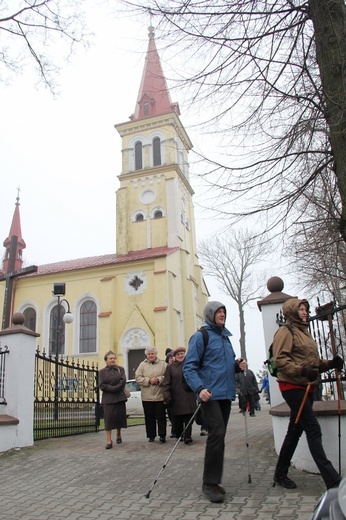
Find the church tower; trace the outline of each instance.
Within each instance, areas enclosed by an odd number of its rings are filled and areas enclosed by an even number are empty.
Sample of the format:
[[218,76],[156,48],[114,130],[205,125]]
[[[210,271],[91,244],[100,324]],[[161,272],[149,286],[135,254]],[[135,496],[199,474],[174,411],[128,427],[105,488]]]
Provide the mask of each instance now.
[[3,244],[5,248],[5,255],[3,263],[3,272],[6,273],[10,271],[22,269],[23,260],[22,257],[22,252],[26,247],[25,242],[22,237],[21,224],[19,206],[19,192],[16,201],[15,208],[9,235],[6,239]]
[[192,144],[179,118],[179,107],[177,103],[172,103],[156,47],[153,27],[149,27],[149,43],[135,110],[129,122],[114,125],[122,139],[122,172],[119,176],[120,187],[117,193],[117,255],[123,255],[132,251],[165,247],[172,248],[177,247],[185,250],[194,255],[195,249],[194,217],[192,203],[193,191],[189,182],[188,152],[192,148]]

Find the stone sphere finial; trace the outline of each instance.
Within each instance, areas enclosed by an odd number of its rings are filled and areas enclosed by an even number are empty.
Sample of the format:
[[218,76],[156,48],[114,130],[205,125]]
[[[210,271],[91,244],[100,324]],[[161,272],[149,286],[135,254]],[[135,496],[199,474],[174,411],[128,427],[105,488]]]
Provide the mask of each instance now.
[[25,317],[23,313],[19,312],[15,312],[17,313],[14,313],[11,319],[13,325],[23,325],[25,321]]
[[275,292],[282,292],[283,288],[284,288],[284,284],[283,280],[279,277],[278,276],[274,276],[269,279],[267,283],[267,287],[268,291],[272,293]]

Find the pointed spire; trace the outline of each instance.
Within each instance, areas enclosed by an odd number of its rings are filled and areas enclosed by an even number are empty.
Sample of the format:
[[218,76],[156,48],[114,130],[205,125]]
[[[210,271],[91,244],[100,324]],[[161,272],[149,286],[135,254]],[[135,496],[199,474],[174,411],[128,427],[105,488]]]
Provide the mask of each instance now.
[[[20,200],[19,195],[20,188],[18,188],[18,192],[16,200],[15,208],[9,235],[6,239],[3,244],[6,249],[5,256],[3,263],[3,272],[6,273],[8,272],[10,258],[12,237],[15,236],[17,237],[16,243],[16,247],[15,256],[13,268],[15,270],[21,269],[23,261],[22,258],[22,250],[26,248],[26,244],[22,237],[21,228],[20,214],[19,207],[20,206],[19,201]],[[13,260],[12,258],[10,263],[13,264]]]
[[135,121],[173,112],[180,116],[178,103],[172,103],[165,79],[156,47],[154,35],[154,29],[151,25],[149,28],[149,41],[147,53],[134,115],[130,116],[131,121]]

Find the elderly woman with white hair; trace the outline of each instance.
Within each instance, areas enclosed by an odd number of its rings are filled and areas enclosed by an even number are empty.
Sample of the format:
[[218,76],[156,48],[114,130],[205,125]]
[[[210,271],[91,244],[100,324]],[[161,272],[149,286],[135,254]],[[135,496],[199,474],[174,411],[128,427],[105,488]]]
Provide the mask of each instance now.
[[141,389],[141,394],[145,419],[146,433],[150,443],[154,441],[158,433],[161,443],[166,442],[166,416],[163,398],[163,389],[162,385],[167,365],[164,360],[158,359],[157,355],[158,351],[155,347],[151,346],[145,349],[146,358],[138,367],[135,373],[135,378]]

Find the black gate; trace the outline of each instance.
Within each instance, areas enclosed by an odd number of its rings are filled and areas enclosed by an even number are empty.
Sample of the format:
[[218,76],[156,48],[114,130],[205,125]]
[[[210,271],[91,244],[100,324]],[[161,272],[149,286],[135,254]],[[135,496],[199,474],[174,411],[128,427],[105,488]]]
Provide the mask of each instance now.
[[98,370],[97,366],[77,362],[45,354],[37,349],[35,360],[34,418],[34,439],[38,440],[50,437],[60,437],[98,431],[100,423],[100,414],[98,380]]

